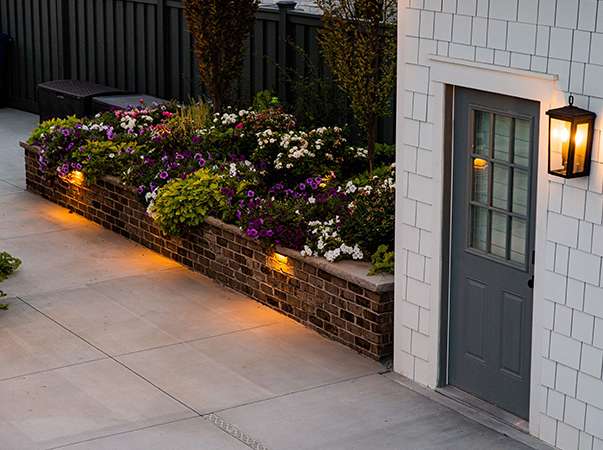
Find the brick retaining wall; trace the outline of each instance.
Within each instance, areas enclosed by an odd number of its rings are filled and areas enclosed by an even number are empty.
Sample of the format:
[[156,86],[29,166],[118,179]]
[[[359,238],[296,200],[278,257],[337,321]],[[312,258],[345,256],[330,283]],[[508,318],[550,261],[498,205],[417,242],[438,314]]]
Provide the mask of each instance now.
[[115,179],[107,177],[90,186],[73,184],[55,177],[45,177],[38,169],[36,148],[22,144],[25,151],[27,189],[182,264],[258,301],[298,321],[332,339],[340,342],[374,359],[383,360],[391,356],[393,341],[393,277],[386,275],[367,277],[368,264],[347,261],[333,264],[319,258],[303,258],[298,252],[279,248],[277,253],[248,238],[236,227],[210,217],[198,231],[179,238],[166,237],[147,215],[134,190],[122,185]]

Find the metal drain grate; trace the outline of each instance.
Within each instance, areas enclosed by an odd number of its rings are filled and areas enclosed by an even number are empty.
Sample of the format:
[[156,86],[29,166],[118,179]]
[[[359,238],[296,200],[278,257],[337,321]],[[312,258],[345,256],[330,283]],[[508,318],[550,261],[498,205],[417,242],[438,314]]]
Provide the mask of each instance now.
[[212,413],[203,417],[205,420],[213,424],[231,436],[243,443],[249,447],[254,450],[270,450],[261,443],[255,439],[249,436],[234,425],[225,421],[222,417],[221,417],[216,414]]

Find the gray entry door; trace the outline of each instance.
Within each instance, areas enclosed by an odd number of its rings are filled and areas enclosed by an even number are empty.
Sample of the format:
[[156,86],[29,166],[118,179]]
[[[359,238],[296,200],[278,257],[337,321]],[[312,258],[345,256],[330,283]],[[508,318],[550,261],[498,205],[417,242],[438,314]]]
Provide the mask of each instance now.
[[449,383],[518,416],[527,419],[529,414],[534,229],[535,219],[536,163],[539,103],[456,87],[454,115],[453,194],[452,203],[449,358]]

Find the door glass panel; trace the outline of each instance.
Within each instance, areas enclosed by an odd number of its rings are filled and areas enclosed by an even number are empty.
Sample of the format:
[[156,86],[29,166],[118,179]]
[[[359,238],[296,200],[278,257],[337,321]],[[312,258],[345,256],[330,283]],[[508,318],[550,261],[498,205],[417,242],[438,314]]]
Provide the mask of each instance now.
[[[509,117],[490,112],[474,111],[474,134],[468,157],[471,165],[470,227],[469,246],[474,249],[515,264],[525,264],[526,256],[529,203],[529,172],[531,163],[532,141],[532,120]],[[490,150],[489,146],[492,141],[494,148]]]
[[479,111],[475,111],[475,130],[474,149],[474,153],[482,155],[489,156],[490,134],[490,113],[486,112]]
[[527,172],[519,169],[514,169],[513,184],[513,188],[512,193],[513,197],[512,206],[512,212],[523,215],[527,215],[528,197],[528,176]]
[[471,247],[485,252],[487,251],[488,229],[488,210],[485,208],[474,206],[472,207],[471,234]]
[[504,161],[510,161],[510,146],[512,134],[512,125],[513,119],[509,118],[510,117],[495,115],[494,134],[494,158]]
[[472,199],[477,202],[487,205],[488,204],[489,170],[489,162],[480,158],[473,158],[472,162],[473,182],[473,186]]
[[516,218],[512,218],[511,227],[511,246],[510,259],[515,262],[524,264],[526,261],[526,254],[527,224],[525,220]]
[[491,253],[502,258],[506,258],[507,236],[507,215],[495,212],[492,212],[491,227]]
[[494,164],[493,171],[493,187],[492,206],[502,209],[507,210],[508,208],[509,175],[509,171],[508,167],[498,164]]
[[513,162],[516,164],[521,165],[525,167],[529,167],[529,160],[531,136],[531,123],[529,120],[515,119],[515,129],[514,152]]

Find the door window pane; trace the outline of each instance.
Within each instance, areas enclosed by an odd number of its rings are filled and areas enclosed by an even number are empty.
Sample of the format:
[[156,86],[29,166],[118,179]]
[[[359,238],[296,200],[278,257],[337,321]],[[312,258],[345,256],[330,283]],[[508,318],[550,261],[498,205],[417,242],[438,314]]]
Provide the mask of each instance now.
[[473,182],[473,186],[472,199],[477,202],[487,205],[488,204],[489,170],[489,162],[480,158],[473,158],[472,162]]
[[511,229],[511,246],[510,259],[515,262],[520,263],[525,263],[526,257],[526,253],[527,225],[525,220],[516,218],[512,218]]
[[493,185],[492,206],[506,210],[508,209],[508,199],[509,177],[509,171],[508,167],[498,164],[494,164],[493,171]]
[[488,219],[488,209],[474,206],[472,207],[471,222],[471,247],[485,252],[487,251]]
[[515,169],[513,179],[513,188],[512,193],[513,197],[512,206],[512,211],[518,214],[527,215],[528,209],[528,194],[529,190],[528,179],[528,172],[519,169]]
[[513,119],[509,118],[510,117],[495,115],[494,136],[494,158],[504,161],[510,161],[510,148],[512,132],[512,125]]
[[481,155],[489,156],[490,134],[490,113],[479,111],[475,111],[475,129],[474,152]]
[[532,121],[500,115],[492,112],[474,111],[474,133],[468,156],[471,168],[470,221],[469,247],[515,264],[525,264],[528,235],[529,192],[530,182],[529,178],[532,150]]
[[492,212],[491,227],[491,253],[502,258],[506,258],[507,236],[507,215],[495,212]]
[[529,166],[529,160],[531,140],[531,121],[519,119],[515,119],[515,130],[514,153],[513,163],[527,167]]

